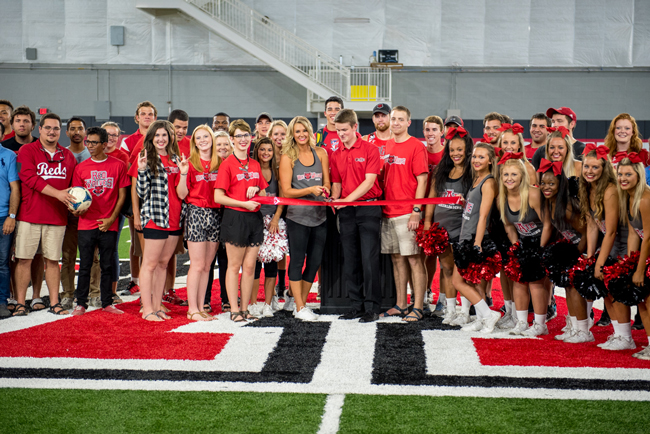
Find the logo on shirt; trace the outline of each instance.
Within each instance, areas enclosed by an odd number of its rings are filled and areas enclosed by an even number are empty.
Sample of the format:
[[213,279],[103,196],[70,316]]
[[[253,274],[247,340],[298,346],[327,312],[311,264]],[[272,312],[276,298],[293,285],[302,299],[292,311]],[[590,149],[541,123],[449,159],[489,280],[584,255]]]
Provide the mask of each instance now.
[[197,182],[203,181],[207,182],[212,181],[216,181],[217,177],[217,173],[211,173],[205,172],[201,174],[197,174],[195,178]]
[[105,189],[112,189],[114,184],[114,178],[108,177],[106,171],[91,171],[90,175],[91,175],[90,179],[85,180],[85,187],[92,192],[95,196],[101,196],[105,191]]
[[[472,213],[473,207],[473,203],[467,201],[465,206],[464,211],[463,217],[464,219],[469,220],[469,216],[468,215]],[[466,213],[467,215],[467,216],[465,215]]]
[[163,168],[168,175],[171,174],[178,174],[180,173],[180,169],[178,167],[172,166],[171,167],[167,166]]
[[244,173],[237,174],[236,177],[238,181],[246,180],[246,181],[254,179],[259,179],[259,173],[257,172],[242,172]]
[[595,219],[596,222],[598,226],[600,231],[604,234],[606,233],[606,227],[605,222],[598,219]]
[[333,152],[337,150],[339,147],[339,140],[337,139],[332,139],[331,142],[331,149]]
[[355,158],[355,160],[353,161],[358,162],[365,162],[365,158],[361,158],[363,157],[359,158]]
[[428,168],[429,173],[432,173],[436,166],[435,164],[430,164],[429,163]]
[[580,240],[580,238],[575,236],[575,233],[569,230],[564,230],[566,231],[561,231],[562,236],[567,240],[572,242],[575,244],[577,244]]
[[405,165],[406,163],[406,158],[400,158],[396,156],[388,154],[383,157],[386,163],[391,165],[395,164],[396,165]]
[[44,179],[66,179],[67,169],[59,162],[57,167],[49,167],[48,163],[43,162],[37,164],[37,175]]
[[639,237],[643,240],[644,238],[644,233],[643,229],[640,229],[634,228],[635,231]]
[[532,222],[526,223],[515,222],[514,224],[516,228],[518,233],[524,235],[532,235],[538,232],[538,229],[536,224]]
[[322,178],[322,172],[317,173],[315,172],[305,172],[305,173],[301,175],[297,175],[297,180],[321,180]]

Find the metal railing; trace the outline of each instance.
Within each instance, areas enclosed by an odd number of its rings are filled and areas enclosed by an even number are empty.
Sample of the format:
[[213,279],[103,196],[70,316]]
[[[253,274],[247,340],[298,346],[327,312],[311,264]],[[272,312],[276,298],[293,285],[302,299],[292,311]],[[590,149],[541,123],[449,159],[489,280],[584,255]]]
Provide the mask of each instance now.
[[[340,83],[340,93],[344,95],[346,100],[351,101],[368,101],[387,102],[391,100],[392,84],[392,79],[391,70],[387,68],[355,67],[350,69],[349,83]],[[309,95],[311,102],[324,102],[324,99],[310,91]],[[347,89],[342,87],[347,85]]]

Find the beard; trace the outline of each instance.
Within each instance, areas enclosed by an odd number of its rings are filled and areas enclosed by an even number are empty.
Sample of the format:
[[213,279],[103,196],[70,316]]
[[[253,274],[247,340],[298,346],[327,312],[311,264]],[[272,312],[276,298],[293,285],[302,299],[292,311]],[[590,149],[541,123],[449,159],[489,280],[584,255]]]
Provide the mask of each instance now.
[[389,129],[389,125],[383,124],[379,124],[381,125],[375,125],[377,131],[380,132],[384,132],[388,130]]

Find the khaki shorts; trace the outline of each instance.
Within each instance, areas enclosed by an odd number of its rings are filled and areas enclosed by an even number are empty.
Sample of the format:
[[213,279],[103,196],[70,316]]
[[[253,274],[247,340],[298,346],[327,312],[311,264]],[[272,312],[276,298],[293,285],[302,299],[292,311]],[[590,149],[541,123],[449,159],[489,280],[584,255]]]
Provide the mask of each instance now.
[[399,254],[403,256],[412,256],[420,253],[421,249],[417,244],[415,231],[408,230],[408,224],[411,214],[391,218],[382,218],[381,237],[381,254]]
[[57,261],[61,260],[63,239],[66,231],[66,226],[62,226],[41,224],[34,224],[20,221],[16,223],[16,242],[15,257],[19,259],[33,259],[39,250],[39,245],[45,258],[50,260]]

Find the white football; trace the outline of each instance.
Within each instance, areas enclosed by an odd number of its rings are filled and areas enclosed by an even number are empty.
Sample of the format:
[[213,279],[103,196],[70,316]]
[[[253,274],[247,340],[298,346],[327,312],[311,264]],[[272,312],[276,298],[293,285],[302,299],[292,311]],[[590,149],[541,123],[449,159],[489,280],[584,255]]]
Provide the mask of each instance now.
[[83,187],[71,187],[68,191],[69,194],[75,197],[76,200],[70,208],[74,211],[83,211],[89,208],[92,202],[92,198],[89,191]]

